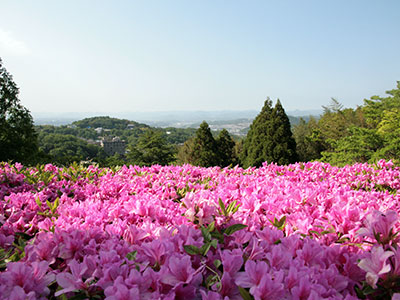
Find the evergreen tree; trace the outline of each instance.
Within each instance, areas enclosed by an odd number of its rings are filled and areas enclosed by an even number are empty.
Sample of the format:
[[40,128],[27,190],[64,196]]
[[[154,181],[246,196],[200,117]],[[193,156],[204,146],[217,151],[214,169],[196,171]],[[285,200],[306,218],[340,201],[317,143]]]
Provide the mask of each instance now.
[[219,159],[218,165],[222,167],[225,167],[235,163],[235,155],[234,151],[235,143],[234,141],[226,129],[223,129],[220,133],[216,141],[218,149],[218,161]]
[[245,167],[253,166],[260,167],[264,161],[275,162],[279,164],[284,164],[293,163],[297,160],[296,149],[296,145],[291,132],[289,120],[279,100],[277,102],[274,108],[272,108],[272,101],[268,98],[265,102],[261,111],[251,125],[247,136],[244,142],[241,158],[242,165]]
[[32,163],[35,156],[38,152],[37,137],[33,124],[33,119],[29,112],[25,107],[21,105],[19,98],[18,100],[19,89],[13,81],[12,77],[3,66],[1,58],[0,59],[0,161],[9,161],[7,160],[17,161],[25,163]]
[[273,133],[272,134],[274,143],[273,148],[272,154],[273,158],[272,161],[277,163],[280,165],[284,165],[297,162],[296,144],[291,131],[291,127],[289,119],[285,112],[278,98],[278,100],[272,112]]
[[165,137],[162,132],[149,129],[141,136],[140,136],[135,145],[130,145],[128,157],[132,164],[140,165],[141,166],[145,165],[149,166],[154,164],[165,165],[169,164],[175,160],[174,154],[174,150],[167,142]]
[[209,167],[218,165],[218,151],[217,144],[212,134],[208,124],[204,120],[200,126],[196,133],[195,137],[193,141],[193,147],[189,153],[193,160],[193,164],[198,166]]
[[252,166],[261,166],[264,161],[270,161],[273,159],[268,155],[271,153],[273,144],[270,138],[272,131],[271,114],[272,116],[272,101],[268,98],[267,98],[261,111],[250,126],[250,128],[245,140],[244,141],[240,159],[242,164],[245,168]]

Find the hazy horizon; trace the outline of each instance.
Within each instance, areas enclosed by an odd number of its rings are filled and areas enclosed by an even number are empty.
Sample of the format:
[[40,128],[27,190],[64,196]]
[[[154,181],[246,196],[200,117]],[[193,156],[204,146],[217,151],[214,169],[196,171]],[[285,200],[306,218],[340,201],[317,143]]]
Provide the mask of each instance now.
[[59,111],[116,113],[120,112],[248,110],[260,111],[266,98],[280,99],[286,111],[318,109],[329,104],[331,97],[335,98],[347,108],[363,104],[363,99],[376,95],[385,96],[385,91],[393,89],[400,78],[400,39],[396,38],[400,24],[400,1],[345,1],[325,2],[315,0],[305,1],[243,1],[217,2],[213,1],[191,2],[177,0],[144,2],[140,1],[52,1],[4,0],[2,4],[2,17],[0,21],[0,57],[20,89],[20,100],[32,112],[55,112]]

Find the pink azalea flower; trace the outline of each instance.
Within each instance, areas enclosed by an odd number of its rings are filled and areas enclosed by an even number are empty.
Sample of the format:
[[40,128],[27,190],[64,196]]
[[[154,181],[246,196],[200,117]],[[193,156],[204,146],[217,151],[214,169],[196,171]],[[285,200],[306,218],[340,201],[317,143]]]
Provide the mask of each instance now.
[[161,282],[168,285],[175,287],[180,283],[197,285],[201,283],[202,275],[198,272],[192,268],[190,257],[186,255],[184,256],[174,254],[169,257],[168,263],[164,265],[160,271],[162,274]]
[[15,286],[12,290],[10,294],[7,298],[2,298],[0,299],[17,300],[36,300],[37,298],[34,292],[32,291],[28,293],[25,292],[23,288],[19,286]]
[[130,288],[126,285],[122,277],[120,275],[115,281],[112,286],[107,287],[104,292],[105,296],[106,296],[105,300],[126,300],[137,299],[141,299],[139,290],[137,286]]
[[239,286],[243,288],[252,288],[259,285],[263,276],[267,274],[269,274],[268,273],[270,269],[266,262],[260,261],[256,262],[251,260],[248,260],[245,265],[245,272],[239,272],[235,281],[235,283]]
[[363,259],[357,264],[360,268],[367,272],[366,279],[367,283],[375,289],[377,287],[376,285],[381,275],[388,273],[391,269],[390,264],[386,264],[386,260],[395,254],[391,251],[386,251],[380,246],[378,247],[372,247],[369,257]]
[[375,209],[371,214],[367,215],[364,221],[364,228],[358,229],[360,230],[356,233],[360,236],[366,236],[376,240],[385,244],[389,242],[391,238],[393,227],[399,219],[398,212],[391,210],[387,211],[385,214]]
[[79,263],[74,259],[67,265],[70,267],[71,273],[64,272],[56,275],[57,282],[63,289],[55,293],[55,297],[72,291],[81,289],[86,290],[88,287],[88,282],[92,279],[89,278],[84,282],[82,277],[88,269],[87,265],[84,263]]
[[393,295],[391,300],[400,300],[400,293],[397,293],[393,294]]
[[228,273],[233,277],[235,276],[238,271],[239,271],[243,264],[243,254],[241,250],[237,249],[231,251],[230,250],[226,250],[222,251],[221,256],[222,266],[223,264],[224,269],[224,273]]
[[282,282],[283,278],[283,272],[282,271],[274,273],[274,278],[269,274],[264,274],[261,279],[260,284],[255,287],[251,288],[250,291],[253,295],[256,300],[282,299],[284,292],[284,286]]

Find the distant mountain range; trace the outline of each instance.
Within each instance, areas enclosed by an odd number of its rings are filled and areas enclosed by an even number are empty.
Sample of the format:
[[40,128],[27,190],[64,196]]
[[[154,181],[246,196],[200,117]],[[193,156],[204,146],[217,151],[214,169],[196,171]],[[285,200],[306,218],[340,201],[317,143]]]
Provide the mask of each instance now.
[[[221,111],[172,111],[150,112],[126,112],[116,113],[94,112],[65,112],[39,113],[41,112],[32,113],[34,119],[35,125],[65,125],[70,124],[75,121],[90,117],[99,116],[107,116],[131,120],[157,127],[176,127],[180,128],[191,127],[197,127],[203,120],[207,121],[210,125],[214,125],[218,127],[228,124],[236,124],[241,123],[240,128],[246,123],[250,124],[260,111],[253,110],[235,111],[226,110]],[[319,116],[323,110],[295,110],[293,111],[286,111],[287,115],[295,118],[290,118],[291,122],[295,121],[300,117]]]

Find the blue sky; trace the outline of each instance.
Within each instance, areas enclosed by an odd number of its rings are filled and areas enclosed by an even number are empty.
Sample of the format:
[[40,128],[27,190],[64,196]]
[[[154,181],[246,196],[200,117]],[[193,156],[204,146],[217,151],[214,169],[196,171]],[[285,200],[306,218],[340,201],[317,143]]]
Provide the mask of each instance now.
[[20,88],[20,100],[31,112],[105,112],[192,110],[260,110],[266,97],[279,98],[286,110],[303,109],[319,109],[334,97],[347,107],[355,107],[373,95],[384,95],[386,90],[393,89],[400,78],[400,41],[398,37],[400,26],[400,1],[293,1],[117,1],[79,0],[59,1],[20,1],[4,0],[1,5],[0,32],[0,57]]

